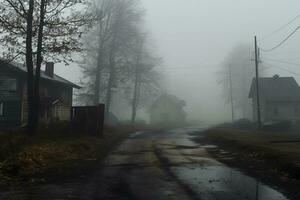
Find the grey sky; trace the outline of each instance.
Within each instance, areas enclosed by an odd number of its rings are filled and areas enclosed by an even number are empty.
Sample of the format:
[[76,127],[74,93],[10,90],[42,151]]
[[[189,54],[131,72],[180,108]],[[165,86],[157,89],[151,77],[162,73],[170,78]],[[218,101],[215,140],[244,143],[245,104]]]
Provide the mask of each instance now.
[[[146,11],[146,19],[147,27],[156,43],[158,53],[164,60],[163,68],[166,76],[167,87],[169,92],[178,96],[187,101],[187,111],[191,118],[222,121],[230,118],[229,111],[229,105],[225,105],[222,99],[220,88],[216,82],[216,74],[222,62],[233,47],[241,43],[253,45],[253,36],[263,37],[287,22],[300,13],[300,0],[142,0],[142,5]],[[299,46],[300,36],[300,31],[280,49],[271,54],[265,55],[265,57],[300,63],[300,50]],[[267,48],[271,47],[276,44],[296,27],[300,24],[300,18],[283,31],[265,41],[261,42],[260,46]],[[78,80],[80,70],[77,68],[68,69],[68,74],[65,67],[56,68],[56,72],[74,81]],[[267,62],[287,69],[293,71],[300,73],[300,67],[269,62]],[[283,76],[295,76],[280,70],[273,69],[268,71],[270,75],[277,73]]]
[[[220,121],[230,119],[229,110],[229,106],[223,103],[220,88],[216,82],[216,74],[223,60],[233,47],[241,43],[253,45],[253,37],[255,34],[262,37],[276,29],[300,13],[300,2],[296,0],[182,0],[143,0],[143,4],[147,11],[147,18],[148,28],[156,41],[158,49],[164,60],[164,65],[169,91],[174,94],[179,96],[187,101],[187,110],[191,118],[197,118],[209,120],[216,120]],[[274,45],[300,23],[300,18],[287,29],[263,43],[260,45],[266,48]],[[278,52],[291,50],[294,43],[300,42],[300,32],[283,47]],[[290,75],[277,70],[273,73],[279,73],[283,75]],[[268,55],[268,57],[274,57],[281,59],[278,55]],[[300,53],[300,48],[295,49]]]

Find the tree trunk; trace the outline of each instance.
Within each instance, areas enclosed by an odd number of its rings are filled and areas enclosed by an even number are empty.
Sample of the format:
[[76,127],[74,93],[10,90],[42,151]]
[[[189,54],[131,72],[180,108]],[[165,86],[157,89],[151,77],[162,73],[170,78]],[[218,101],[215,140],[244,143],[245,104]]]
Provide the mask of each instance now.
[[30,0],[29,3],[29,8],[27,14],[27,18],[26,39],[26,57],[27,77],[27,88],[28,108],[28,119],[27,132],[30,134],[34,134],[36,130],[36,125],[34,119],[34,118],[36,111],[36,106],[34,100],[34,83],[33,62],[33,54],[32,47],[33,29],[32,31],[33,25],[33,16],[34,4],[34,0]]
[[34,119],[36,126],[38,126],[39,122],[39,117],[40,97],[40,80],[41,66],[43,59],[42,55],[43,49],[43,34],[45,15],[45,1],[47,0],[41,0],[40,9],[40,18],[38,34],[37,51],[37,56],[36,69],[34,87],[34,96],[35,100],[36,108]]
[[98,105],[100,101],[100,91],[101,77],[101,73],[102,61],[103,55],[102,57],[104,43],[102,33],[101,35],[102,28],[103,30],[103,25],[100,19],[99,24],[99,36],[98,45],[99,45],[98,49],[97,62],[96,75],[95,84],[94,105]]
[[105,116],[109,116],[111,104],[112,98],[112,90],[114,86],[115,78],[115,53],[116,47],[115,49],[116,43],[116,37],[117,32],[114,32],[114,34],[111,47],[109,54],[109,70],[110,70],[108,83],[106,95]]
[[137,76],[136,79],[135,83],[134,92],[132,106],[132,116],[131,120],[134,125],[136,118],[137,102],[137,83],[138,85],[137,80]]
[[100,87],[101,75],[102,59],[100,49],[99,49],[97,61],[96,75],[95,84],[95,88],[94,101],[94,105],[98,105],[100,101]]
[[109,116],[111,104],[112,96],[112,91],[114,83],[115,69],[114,70],[115,65],[114,67],[114,62],[112,59],[110,62],[110,70],[108,84],[106,96],[105,114],[107,116]]
[[134,89],[132,105],[132,116],[131,120],[133,124],[134,124],[136,120],[136,116],[138,103],[138,97],[139,91],[138,93],[139,87],[139,79],[140,75],[139,70],[139,56],[138,56],[136,64],[135,75]]
[[135,76],[134,89],[132,107],[132,119],[131,119],[133,124],[135,123],[136,119],[137,112],[137,108],[139,103],[140,87],[141,77],[141,63],[143,51],[144,41],[144,39],[140,40],[138,37],[137,44],[136,58],[135,69]]

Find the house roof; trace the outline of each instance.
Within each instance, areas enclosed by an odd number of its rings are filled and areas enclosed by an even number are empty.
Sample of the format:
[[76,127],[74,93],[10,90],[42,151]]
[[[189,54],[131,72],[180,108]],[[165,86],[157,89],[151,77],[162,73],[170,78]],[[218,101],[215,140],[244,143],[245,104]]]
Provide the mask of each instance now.
[[[275,77],[268,77],[258,78],[259,82],[260,96],[264,97],[266,100],[273,101],[300,101],[300,88],[298,84],[294,78],[292,77],[280,77],[277,75],[273,76]],[[252,98],[256,96],[256,79],[254,78],[252,82],[251,89],[250,88],[249,98]]]
[[178,107],[182,107],[185,106],[185,101],[178,99],[176,96],[165,93],[166,94],[163,94],[155,101],[154,102],[151,106],[151,108],[152,108],[159,104],[163,101],[168,101],[168,103],[172,103],[178,106]]
[[[59,76],[55,74],[54,73],[53,77],[49,76],[43,71],[41,71],[41,79],[48,81],[51,81],[63,84],[77,89],[80,89],[81,87]],[[8,62],[2,59],[0,59],[0,66],[3,65],[11,69],[17,71],[15,72],[23,73],[27,73],[27,68],[22,64],[14,62]]]

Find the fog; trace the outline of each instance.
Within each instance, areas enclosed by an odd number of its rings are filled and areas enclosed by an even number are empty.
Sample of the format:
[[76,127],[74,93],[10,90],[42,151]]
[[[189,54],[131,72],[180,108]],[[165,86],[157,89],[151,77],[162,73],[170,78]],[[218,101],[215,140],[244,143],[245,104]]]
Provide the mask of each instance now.
[[[163,58],[163,63],[158,69],[163,72],[166,91],[186,101],[186,110],[189,119],[208,122],[221,122],[231,120],[230,105],[226,104],[221,94],[221,87],[217,82],[217,78],[216,74],[219,70],[226,57],[236,45],[244,44],[253,46],[253,38],[256,34],[259,39],[267,36],[299,14],[299,10],[300,2],[296,0],[263,0],[223,0],[225,1],[216,0],[142,0],[142,5],[146,12],[145,22],[146,26],[152,37],[155,44],[158,55]],[[299,34],[295,34],[290,40],[277,50],[267,54],[265,57],[275,59],[287,61],[295,63],[300,62],[296,55],[299,50],[298,46],[300,39]],[[260,46],[267,49],[277,44],[299,25],[300,19],[299,18],[281,31],[259,42]],[[265,61],[266,65],[274,65],[282,67],[291,72],[273,68],[267,70],[265,74],[271,76],[276,73],[282,76],[294,76],[298,82],[300,78],[295,73],[300,73],[298,67],[292,65],[269,61]],[[78,82],[81,76],[80,69],[74,65],[66,67],[62,66],[57,67],[55,72],[72,81]]]
[[300,5],[299,0],[57,0],[0,0],[0,173],[0,199],[97,199],[101,200],[132,199],[136,200],[177,199],[286,200],[300,200]]

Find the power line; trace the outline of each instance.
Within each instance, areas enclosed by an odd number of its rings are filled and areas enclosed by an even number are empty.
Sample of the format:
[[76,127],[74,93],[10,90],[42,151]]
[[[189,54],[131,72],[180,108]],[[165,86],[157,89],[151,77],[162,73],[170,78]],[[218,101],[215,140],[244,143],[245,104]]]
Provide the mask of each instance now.
[[186,71],[201,70],[205,70],[207,69],[200,67],[202,68],[197,67],[199,68],[195,67],[196,68],[161,68],[157,70],[166,71]]
[[296,66],[300,66],[300,63],[294,63],[281,60],[268,58],[263,57],[263,59],[274,62],[285,64]]
[[261,41],[265,40],[271,36],[279,32],[288,26],[300,17],[300,14],[298,15],[288,22],[280,27],[269,34],[265,36],[261,39],[258,41]]
[[274,50],[281,46],[282,45],[290,38],[300,29],[300,26],[299,26],[291,33],[282,41],[277,45],[272,48],[268,49],[262,49],[261,47],[261,51],[265,52],[269,52]]
[[273,54],[287,55],[295,55],[295,54],[299,55],[299,51],[293,50],[291,51],[282,51],[274,53]]
[[300,73],[297,73],[290,70],[286,69],[282,67],[276,66],[269,64],[272,66],[268,66],[266,67],[272,68],[276,68],[281,70],[295,75],[300,76]]

